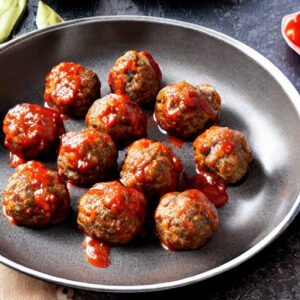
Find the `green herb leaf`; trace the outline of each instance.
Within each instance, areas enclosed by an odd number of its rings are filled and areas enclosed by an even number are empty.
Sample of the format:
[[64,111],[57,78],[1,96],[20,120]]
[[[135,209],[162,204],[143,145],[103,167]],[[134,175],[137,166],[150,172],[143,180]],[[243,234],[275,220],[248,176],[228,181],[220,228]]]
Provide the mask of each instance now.
[[38,28],[39,29],[40,29],[53,25],[63,22],[63,19],[51,8],[47,5],[45,4],[41,1],[39,1],[37,14],[36,19],[36,24]]
[[10,35],[25,9],[27,4],[27,0],[0,0],[0,43],[4,42]]

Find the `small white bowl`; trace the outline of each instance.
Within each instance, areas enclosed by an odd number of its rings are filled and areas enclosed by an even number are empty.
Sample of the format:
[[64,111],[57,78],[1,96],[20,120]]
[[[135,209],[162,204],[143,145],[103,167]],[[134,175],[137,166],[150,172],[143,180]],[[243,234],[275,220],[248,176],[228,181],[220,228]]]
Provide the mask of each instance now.
[[284,16],[282,20],[281,27],[282,36],[283,36],[285,40],[289,47],[293,49],[296,53],[300,55],[300,47],[296,45],[291,41],[289,39],[286,35],[285,32],[285,28],[289,20],[294,17],[300,14],[300,12],[295,12],[295,13]]

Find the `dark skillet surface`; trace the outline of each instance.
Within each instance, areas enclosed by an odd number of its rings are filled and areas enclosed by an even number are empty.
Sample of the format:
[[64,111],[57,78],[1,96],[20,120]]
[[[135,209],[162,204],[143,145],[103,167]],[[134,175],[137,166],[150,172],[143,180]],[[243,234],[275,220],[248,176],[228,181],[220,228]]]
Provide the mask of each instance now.
[[[76,200],[83,190],[72,190],[72,213],[65,223],[51,228],[35,230],[29,228],[13,227],[0,215],[0,255],[31,269],[53,276],[79,282],[81,287],[86,287],[85,283],[98,284],[98,289],[115,289],[111,286],[128,286],[128,291],[134,286],[170,282],[190,277],[216,268],[239,256],[268,236],[290,211],[298,196],[299,160],[299,144],[298,140],[299,116],[289,97],[273,76],[252,59],[233,46],[196,30],[161,23],[135,22],[99,22],[95,21],[61,28],[31,37],[24,42],[14,44],[0,52],[0,110],[2,119],[8,109],[21,102],[29,102],[43,104],[44,77],[52,66],[62,61],[72,61],[80,63],[96,71],[102,82],[102,95],[109,93],[106,80],[109,68],[120,55],[129,49],[148,50],[156,59],[162,68],[164,84],[176,82],[184,79],[194,84],[207,83],[214,85],[221,95],[223,102],[221,118],[218,124],[242,131],[246,136],[254,154],[254,161],[251,166],[248,178],[241,184],[229,188],[229,203],[219,210],[220,216],[220,228],[211,241],[200,250],[183,252],[168,252],[162,249],[156,239],[152,238],[136,241],[130,245],[113,248],[111,252],[111,265],[105,269],[97,269],[86,263],[82,249],[83,234],[76,227]],[[181,158],[186,168],[184,172],[188,175],[194,174],[193,151],[190,143],[185,143],[182,149],[170,146]],[[4,137],[1,135],[1,178],[0,188],[2,192],[10,175],[14,172],[8,165],[8,153],[2,145]],[[149,117],[148,128],[150,138],[167,142],[166,137],[158,131],[148,110]],[[69,120],[65,124],[68,131],[84,128],[83,121]],[[119,162],[123,161],[124,153],[122,150],[119,154]]]

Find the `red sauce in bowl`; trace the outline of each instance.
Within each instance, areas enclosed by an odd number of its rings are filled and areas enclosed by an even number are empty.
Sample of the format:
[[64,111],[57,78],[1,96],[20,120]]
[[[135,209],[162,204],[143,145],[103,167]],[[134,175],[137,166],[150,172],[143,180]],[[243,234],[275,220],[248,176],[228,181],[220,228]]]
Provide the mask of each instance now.
[[289,17],[286,21],[284,28],[284,32],[287,38],[294,44],[299,47],[300,47],[300,14],[290,15]]

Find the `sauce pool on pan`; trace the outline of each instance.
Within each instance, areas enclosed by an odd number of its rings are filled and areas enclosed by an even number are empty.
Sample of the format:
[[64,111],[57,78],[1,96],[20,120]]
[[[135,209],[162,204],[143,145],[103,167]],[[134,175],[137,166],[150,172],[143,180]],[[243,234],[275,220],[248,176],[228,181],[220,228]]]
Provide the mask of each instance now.
[[110,260],[109,256],[110,252],[110,247],[102,241],[86,236],[83,245],[85,256],[88,262],[95,267],[104,268],[108,267],[110,264]]
[[201,190],[211,202],[213,202],[216,207],[220,207],[224,205],[228,200],[227,187],[225,181],[215,173],[209,172],[205,170],[196,171],[199,172],[189,179],[187,183],[187,188],[195,188]]
[[182,148],[184,143],[184,141],[175,137],[171,136],[168,136],[168,142],[174,146],[178,148]]

